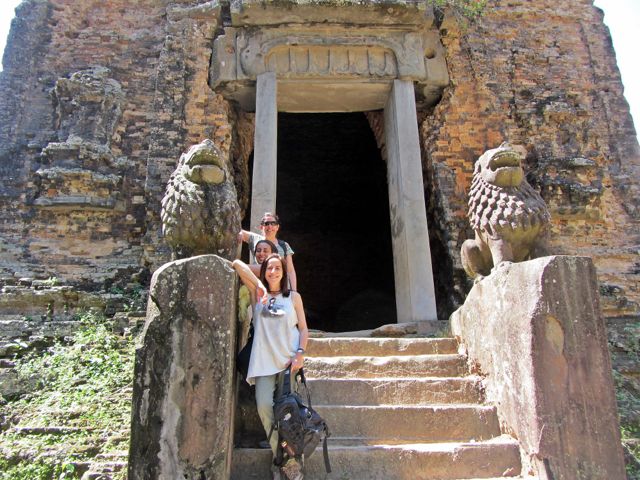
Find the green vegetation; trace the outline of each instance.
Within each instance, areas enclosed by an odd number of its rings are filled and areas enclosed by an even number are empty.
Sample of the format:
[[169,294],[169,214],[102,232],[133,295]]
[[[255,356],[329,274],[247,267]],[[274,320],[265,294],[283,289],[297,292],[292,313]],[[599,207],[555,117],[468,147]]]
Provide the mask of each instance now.
[[[627,476],[629,480],[640,480],[640,379],[633,375],[624,374],[614,370],[614,379],[618,409],[620,420],[622,441],[625,447],[627,460]],[[628,323],[620,332],[609,330],[612,359],[615,367],[617,362],[621,365],[629,364],[636,365],[640,364],[640,322]]]
[[[81,317],[81,327],[68,343],[59,343],[42,352],[34,352],[16,360],[16,370],[21,381],[32,386],[29,392],[16,399],[3,400],[0,439],[0,480],[78,479],[91,460],[99,455],[107,455],[128,450],[131,392],[134,356],[134,338],[122,337],[111,332],[110,324],[102,317],[88,313]],[[125,471],[112,474],[112,478],[125,478]]]
[[110,294],[123,296],[125,298],[125,302],[123,305],[123,311],[128,312],[146,309],[146,290],[144,286],[138,283],[131,283],[125,287],[119,286],[112,286],[107,290]]
[[59,283],[59,281],[57,277],[49,277],[49,278],[45,280],[42,282],[45,286],[52,287],[57,286]]
[[622,442],[625,446],[627,458],[627,476],[629,480],[640,480],[640,422],[637,421],[640,414],[640,398],[637,392],[637,387],[630,385],[630,381],[618,373],[614,371],[614,378],[616,389],[616,394],[620,419],[621,432]]
[[128,312],[133,311],[144,311],[146,307],[146,290],[141,284],[135,283],[128,289],[126,293],[128,301],[124,305],[124,311]]
[[431,0],[431,3],[438,9],[442,10],[449,7],[457,17],[473,21],[478,18],[484,13],[486,6],[486,0]]
[[621,424],[621,428],[622,440],[628,452],[635,460],[635,462],[629,462],[628,460],[626,467],[628,480],[640,480],[640,442],[638,441],[640,438],[640,428],[636,425],[629,425]]

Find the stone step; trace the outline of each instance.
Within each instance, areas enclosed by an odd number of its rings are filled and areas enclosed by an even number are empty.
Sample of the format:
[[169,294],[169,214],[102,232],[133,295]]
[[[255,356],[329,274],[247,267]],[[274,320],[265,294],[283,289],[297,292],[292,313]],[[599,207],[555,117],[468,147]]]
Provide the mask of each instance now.
[[373,441],[388,444],[432,442],[446,442],[487,440],[501,434],[495,408],[491,406],[469,405],[407,406],[354,406],[332,405],[330,406],[316,406],[316,410],[326,421],[330,429],[332,438],[353,441],[354,439],[365,440],[369,443]]
[[307,357],[305,361],[305,370],[309,378],[353,378],[398,377],[402,378],[419,376],[424,377],[455,377],[467,375],[468,371],[465,357],[457,354],[444,354],[440,355],[388,356],[383,357],[363,356]]
[[[388,445],[369,445],[349,446],[333,445],[330,438],[329,455],[333,473],[325,474],[322,451],[320,447],[305,463],[305,480],[317,480],[321,479],[334,480],[441,480],[482,479],[513,477],[520,475],[521,469],[519,446],[511,437],[501,436],[486,442],[462,443],[443,443]],[[231,480],[240,480],[263,479],[270,478],[271,451],[267,449],[235,449],[233,455]]]
[[95,428],[89,427],[52,426],[51,426],[17,426],[12,429],[16,434],[29,435],[64,435],[82,432],[91,432],[95,430]]
[[118,474],[117,478],[122,478],[120,472],[126,471],[128,465],[126,461],[106,461],[98,463],[91,463],[85,467],[86,471],[81,475],[81,480],[111,480],[116,478],[114,474]]
[[333,337],[331,338],[309,338],[307,345],[307,355],[312,356],[346,356],[353,355],[355,351],[359,355],[366,356],[407,355],[442,354],[457,354],[457,341],[452,338],[365,338]]
[[[129,452],[126,450],[114,450],[116,451],[105,452],[97,454],[94,458],[94,460],[99,461],[122,461],[126,463],[128,456]],[[122,432],[128,434],[129,430]]]
[[70,286],[53,286],[49,288],[39,289],[20,286],[6,286],[1,289],[0,300],[0,311],[4,314],[13,314],[37,317],[51,315],[57,316],[67,311],[79,311],[93,309],[103,310],[107,304],[122,306],[126,298],[120,294],[87,292],[75,290]]
[[[409,405],[442,404],[479,403],[483,401],[483,390],[480,377],[474,376],[465,377],[443,377],[425,378],[421,377],[407,378],[344,378],[336,379],[318,378],[308,379],[307,383],[309,387],[314,405],[331,404],[366,405]],[[304,396],[304,388],[300,391]]]
[[35,319],[26,317],[20,319],[0,320],[0,337],[5,339],[38,336],[49,338],[60,338],[72,335],[81,326],[81,322],[74,320],[60,321],[62,320],[50,321],[44,321],[39,318]]

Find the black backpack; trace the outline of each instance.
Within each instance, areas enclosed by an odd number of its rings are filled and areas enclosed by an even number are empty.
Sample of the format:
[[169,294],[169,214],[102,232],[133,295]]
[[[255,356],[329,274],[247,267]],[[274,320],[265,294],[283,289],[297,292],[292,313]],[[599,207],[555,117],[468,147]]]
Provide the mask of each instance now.
[[303,466],[305,459],[312,455],[319,443],[323,440],[323,451],[325,467],[327,474],[331,472],[328,454],[327,439],[330,435],[328,427],[323,418],[312,408],[310,394],[302,368],[296,373],[295,378],[300,380],[306,391],[307,403],[302,400],[298,393],[291,390],[291,377],[290,370],[288,369],[278,374],[276,391],[274,395],[274,423],[270,435],[276,430],[278,434],[278,449],[275,461],[276,465],[283,465],[288,458],[294,458]]

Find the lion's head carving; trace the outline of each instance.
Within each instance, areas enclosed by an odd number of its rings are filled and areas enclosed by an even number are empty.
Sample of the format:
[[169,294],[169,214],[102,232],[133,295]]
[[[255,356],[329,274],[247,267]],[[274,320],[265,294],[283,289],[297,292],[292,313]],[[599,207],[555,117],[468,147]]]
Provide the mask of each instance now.
[[518,187],[524,178],[524,172],[521,164],[523,155],[508,143],[502,143],[499,148],[488,150],[476,161],[474,169],[474,176],[480,176],[486,183],[501,187]]
[[195,255],[214,253],[229,259],[235,258],[238,243],[237,234],[240,230],[240,212],[233,180],[230,175],[226,157],[212,141],[208,139],[194,146],[181,156],[176,169],[170,177],[162,203],[161,216],[163,227],[163,233],[176,258],[183,258]]
[[540,238],[545,231],[550,219],[550,214],[543,199],[526,180],[521,163],[523,156],[518,150],[507,143],[503,143],[500,147],[485,152],[476,162],[469,198],[468,218],[475,233],[475,239],[465,241],[461,252],[463,265],[468,274],[472,277],[489,274],[493,266],[505,261],[518,262],[535,256],[534,248],[541,246]]

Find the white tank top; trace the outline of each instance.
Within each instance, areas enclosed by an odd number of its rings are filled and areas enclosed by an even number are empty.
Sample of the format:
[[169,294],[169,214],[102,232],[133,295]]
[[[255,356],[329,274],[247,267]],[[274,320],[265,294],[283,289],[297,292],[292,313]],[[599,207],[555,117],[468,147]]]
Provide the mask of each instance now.
[[[247,378],[249,384],[255,384],[255,377],[273,375],[285,369],[287,364],[294,355],[299,346],[300,333],[297,327],[298,322],[292,298],[293,292],[288,297],[284,297],[280,294],[273,296],[269,295],[269,299],[266,306],[259,302],[255,307],[253,320],[254,324],[254,331],[253,342]],[[268,308],[269,303],[273,306]]]

